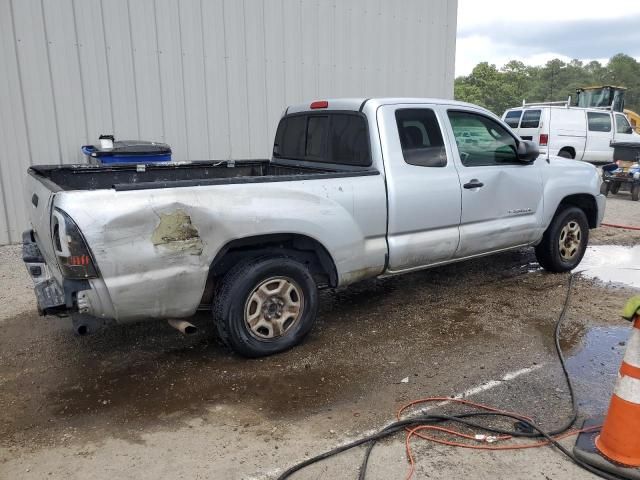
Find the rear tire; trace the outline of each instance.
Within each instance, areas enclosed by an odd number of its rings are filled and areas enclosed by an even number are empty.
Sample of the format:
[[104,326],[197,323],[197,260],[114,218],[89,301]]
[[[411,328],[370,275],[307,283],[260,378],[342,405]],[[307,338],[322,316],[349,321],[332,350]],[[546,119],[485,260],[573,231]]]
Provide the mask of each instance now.
[[563,158],[572,159],[574,158],[572,154],[569,151],[565,150],[561,150],[558,154],[558,156]]
[[631,197],[633,201],[638,201],[640,198],[640,183],[636,183],[631,186]]
[[572,270],[579,264],[584,255],[588,241],[589,233],[589,225],[584,211],[576,207],[566,207],[558,212],[545,232],[542,241],[535,248],[536,257],[539,263],[545,270],[558,273]]
[[235,266],[225,275],[215,296],[212,308],[213,315],[219,336],[222,342],[239,354],[248,357],[260,357],[282,352],[300,343],[310,330],[316,318],[318,303],[317,287],[309,271],[302,263],[288,257],[264,257],[248,260]]
[[619,191],[621,187],[621,183],[619,182],[613,182],[611,185],[610,192],[613,194],[618,194]]
[[610,183],[608,182],[603,182],[601,185],[600,189],[600,193],[606,196],[608,196],[610,192],[611,188],[610,187]]

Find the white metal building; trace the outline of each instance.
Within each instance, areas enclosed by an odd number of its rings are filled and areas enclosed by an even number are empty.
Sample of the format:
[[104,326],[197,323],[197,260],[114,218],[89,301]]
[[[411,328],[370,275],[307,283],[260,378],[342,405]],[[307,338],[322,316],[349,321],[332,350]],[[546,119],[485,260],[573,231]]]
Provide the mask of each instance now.
[[175,160],[263,158],[270,155],[272,137],[285,105],[325,97],[424,96],[452,98],[453,88],[457,0],[0,0],[0,244],[19,242],[27,223],[28,202],[22,189],[27,168],[32,164],[83,162],[80,145],[96,142],[100,133],[114,133],[116,138],[163,141],[171,144]]

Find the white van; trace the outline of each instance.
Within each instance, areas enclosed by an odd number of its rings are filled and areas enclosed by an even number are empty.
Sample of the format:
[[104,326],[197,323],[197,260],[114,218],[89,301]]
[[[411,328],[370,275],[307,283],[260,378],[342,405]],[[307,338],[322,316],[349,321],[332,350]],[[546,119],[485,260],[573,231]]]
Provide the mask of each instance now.
[[533,140],[539,144],[541,153],[560,156],[585,161],[601,163],[613,161],[613,149],[610,145],[611,141],[622,142],[636,142],[640,144],[640,136],[634,132],[626,116],[622,113],[604,109],[570,107],[566,102],[551,102],[553,103],[526,104],[522,107],[509,109],[503,114],[503,120],[524,140]]

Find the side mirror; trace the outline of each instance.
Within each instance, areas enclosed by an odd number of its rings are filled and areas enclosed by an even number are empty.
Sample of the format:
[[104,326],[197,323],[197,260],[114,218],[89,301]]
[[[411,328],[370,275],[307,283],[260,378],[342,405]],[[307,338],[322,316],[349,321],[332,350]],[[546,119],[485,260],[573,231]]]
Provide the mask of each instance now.
[[538,145],[536,142],[524,140],[521,140],[518,144],[517,151],[518,159],[523,162],[528,163],[535,161],[538,157],[540,153]]

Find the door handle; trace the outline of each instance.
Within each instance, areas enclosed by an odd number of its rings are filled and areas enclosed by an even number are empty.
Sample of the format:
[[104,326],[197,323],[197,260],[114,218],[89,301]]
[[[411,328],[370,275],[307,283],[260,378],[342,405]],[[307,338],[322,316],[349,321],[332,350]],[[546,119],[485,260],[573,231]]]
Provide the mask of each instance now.
[[484,186],[484,184],[475,179],[474,179],[462,186],[466,189],[470,189],[479,188]]

